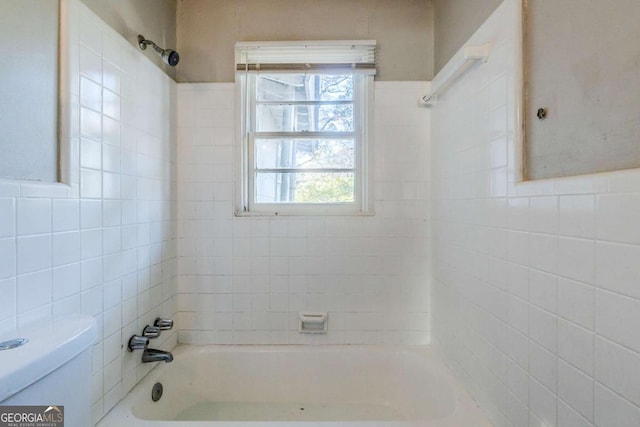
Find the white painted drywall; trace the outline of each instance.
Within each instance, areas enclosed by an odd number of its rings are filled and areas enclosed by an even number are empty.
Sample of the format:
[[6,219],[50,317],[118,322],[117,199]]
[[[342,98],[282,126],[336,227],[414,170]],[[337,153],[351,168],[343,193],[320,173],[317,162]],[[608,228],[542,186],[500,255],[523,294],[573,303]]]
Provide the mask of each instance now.
[[50,0],[4,0],[0,17],[0,77],[2,81],[0,88],[0,178],[7,178],[53,182],[57,181],[57,147],[58,19],[58,2]]
[[444,66],[466,41],[487,18],[503,0],[433,0],[434,16],[434,66],[436,74]]
[[[526,152],[526,178],[535,179],[576,175],[640,167],[640,26],[637,21],[640,16],[640,3],[636,0],[618,0],[610,2],[585,2],[581,0],[537,0],[529,3],[527,12],[526,77],[528,84]],[[547,119],[539,120],[535,114],[539,108],[548,108]]]
[[[82,0],[89,8],[112,28],[126,39],[128,43],[137,48],[137,35],[141,34],[155,42],[163,48],[176,49],[176,0]],[[165,73],[174,79],[176,69],[163,63],[160,56],[149,50],[144,54]]]
[[272,1],[256,0],[183,0],[178,3],[178,49],[182,56],[182,62],[177,70],[178,82],[233,82],[235,77],[234,62],[234,46],[237,41],[294,40],[376,39],[378,43],[378,71],[377,80],[396,80],[413,81],[430,80],[433,75],[433,20],[430,2],[422,0],[323,0],[276,0]]

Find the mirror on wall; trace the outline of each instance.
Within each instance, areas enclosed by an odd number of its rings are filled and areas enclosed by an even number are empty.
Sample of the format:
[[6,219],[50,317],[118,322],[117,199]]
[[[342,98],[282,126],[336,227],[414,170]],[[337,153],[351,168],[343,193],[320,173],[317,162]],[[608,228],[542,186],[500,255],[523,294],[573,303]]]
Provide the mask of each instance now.
[[525,113],[524,178],[530,180],[570,176],[640,167],[640,60],[640,27],[638,23],[640,4],[639,0],[592,1],[576,0],[528,0],[524,5]]
[[0,76],[2,80],[0,87],[0,179],[13,179],[52,182],[58,181],[58,101],[59,51],[59,0],[3,0],[0,15]]

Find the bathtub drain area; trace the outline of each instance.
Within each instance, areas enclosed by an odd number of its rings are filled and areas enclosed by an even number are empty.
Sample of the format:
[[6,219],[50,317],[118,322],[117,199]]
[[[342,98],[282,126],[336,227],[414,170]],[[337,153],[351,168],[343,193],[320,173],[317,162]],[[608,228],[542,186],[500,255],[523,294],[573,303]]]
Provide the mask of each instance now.
[[326,421],[406,421],[405,417],[394,408],[382,405],[351,403],[297,403],[293,402],[277,403],[245,402],[201,402],[184,410],[177,415],[175,420],[180,421]]

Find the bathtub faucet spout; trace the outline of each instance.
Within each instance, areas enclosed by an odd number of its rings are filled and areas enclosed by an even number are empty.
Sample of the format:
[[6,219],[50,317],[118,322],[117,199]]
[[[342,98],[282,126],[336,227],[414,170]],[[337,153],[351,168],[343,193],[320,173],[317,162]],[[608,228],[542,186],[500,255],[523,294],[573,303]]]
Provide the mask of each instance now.
[[173,356],[171,352],[165,351],[149,348],[145,348],[142,357],[142,363],[156,362],[163,361],[168,363],[173,361]]

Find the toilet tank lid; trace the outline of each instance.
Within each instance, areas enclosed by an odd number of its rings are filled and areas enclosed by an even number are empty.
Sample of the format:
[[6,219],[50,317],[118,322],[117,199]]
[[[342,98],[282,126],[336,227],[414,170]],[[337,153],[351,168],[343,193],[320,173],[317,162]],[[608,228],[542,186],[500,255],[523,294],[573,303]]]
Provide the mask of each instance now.
[[0,351],[0,402],[6,399],[44,377],[75,357],[94,343],[97,337],[96,320],[90,316],[77,314],[62,317],[51,320],[38,322],[0,334],[0,342],[17,338],[25,338],[29,340],[26,344],[13,349]]

